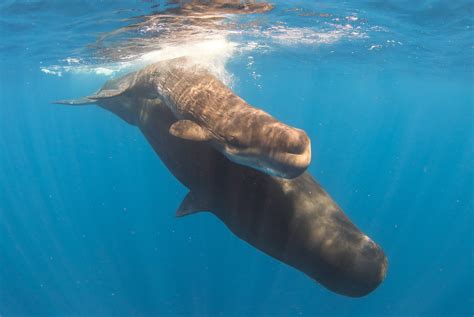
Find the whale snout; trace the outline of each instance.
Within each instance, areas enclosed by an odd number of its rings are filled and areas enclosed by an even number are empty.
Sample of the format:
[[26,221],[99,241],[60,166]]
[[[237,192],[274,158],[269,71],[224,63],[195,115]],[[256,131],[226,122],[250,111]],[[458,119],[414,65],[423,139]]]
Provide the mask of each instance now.
[[340,274],[341,278],[333,285],[328,288],[330,288],[341,294],[352,297],[359,297],[366,296],[377,288],[385,278],[388,266],[388,261],[381,247],[374,242],[369,238],[365,237],[365,241],[361,246],[360,250],[354,256],[353,260],[348,266],[343,269],[344,273]]
[[388,261],[382,249],[376,243],[369,239],[364,245],[358,259],[356,259],[353,270],[353,274],[355,278],[353,287],[349,289],[348,295],[354,297],[361,297],[367,295],[379,286],[385,278],[388,265]]
[[309,138],[303,130],[295,129],[285,131],[273,146],[279,151],[271,151],[274,168],[276,176],[287,178],[289,179],[294,178],[302,174],[308,167],[311,161],[311,143]]
[[284,137],[285,141],[281,147],[287,152],[291,154],[303,154],[309,150],[310,146],[310,140],[306,133],[303,130],[296,129],[286,132],[286,137]]
[[256,124],[252,128],[247,130],[243,129],[237,132],[234,130],[227,132],[223,143],[219,146],[223,149],[222,153],[233,162],[250,167],[268,174],[274,176],[290,179],[294,178],[302,174],[307,168],[311,161],[311,144],[310,139],[305,131],[295,128],[290,127],[280,122],[276,122],[272,119],[272,123],[260,125]]
[[328,223],[334,235],[332,235],[327,232],[321,235],[314,235],[306,256],[300,263],[304,263],[307,265],[304,271],[314,279],[329,290],[339,294],[351,297],[359,297],[366,296],[377,288],[384,280],[387,272],[388,262],[382,248],[368,237],[349,224],[344,222],[338,224],[345,230],[335,233],[336,227],[331,227],[331,219],[326,219],[325,223]]

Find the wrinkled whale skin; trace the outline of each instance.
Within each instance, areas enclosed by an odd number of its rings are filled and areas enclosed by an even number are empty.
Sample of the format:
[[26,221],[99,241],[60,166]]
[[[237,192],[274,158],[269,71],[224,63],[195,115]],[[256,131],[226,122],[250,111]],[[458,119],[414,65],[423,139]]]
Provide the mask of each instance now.
[[[184,139],[208,143],[232,161],[273,175],[285,178],[294,178],[306,170],[311,160],[311,148],[310,139],[304,131],[284,124],[262,110],[251,106],[237,95],[203,66],[187,58],[183,57],[151,64],[140,70],[107,82],[97,94],[87,97],[85,101],[76,104],[92,103],[96,102],[102,106],[107,106],[109,100],[119,97],[142,96],[151,99],[158,98],[164,102],[177,118],[170,128],[169,133]],[[120,111],[117,107],[114,111],[134,112],[133,105],[123,105]],[[129,115],[125,119],[132,124],[137,118]]]

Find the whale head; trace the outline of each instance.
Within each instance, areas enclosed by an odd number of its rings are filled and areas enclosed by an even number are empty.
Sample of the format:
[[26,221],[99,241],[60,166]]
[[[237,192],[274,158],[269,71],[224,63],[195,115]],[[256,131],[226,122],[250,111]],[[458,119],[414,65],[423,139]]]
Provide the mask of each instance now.
[[230,160],[236,163],[247,166],[271,175],[284,178],[294,178],[305,172],[311,161],[311,143],[309,138],[303,130],[292,127],[276,120],[265,112],[257,109],[248,120],[238,116],[234,119],[235,123],[227,125],[230,126],[223,135],[221,143],[223,154]]
[[184,139],[195,141],[207,142],[231,161],[240,165],[255,169],[273,176],[290,179],[301,175],[309,166],[311,159],[311,150],[310,139],[303,130],[291,127],[278,121],[260,109],[253,109],[248,113],[230,114],[222,117],[217,124],[212,127],[200,125],[194,121],[185,119],[176,121],[170,128],[170,133],[175,136]]

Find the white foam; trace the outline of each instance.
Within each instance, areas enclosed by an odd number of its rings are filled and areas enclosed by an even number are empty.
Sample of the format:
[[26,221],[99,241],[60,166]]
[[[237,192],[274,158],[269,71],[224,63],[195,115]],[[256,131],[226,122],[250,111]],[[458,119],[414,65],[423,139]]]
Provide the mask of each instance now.
[[202,39],[190,41],[183,41],[183,43],[176,43],[164,45],[159,49],[148,52],[136,58],[132,63],[135,66],[142,66],[157,62],[181,57],[185,56],[197,63],[201,64],[211,71],[216,76],[229,85],[231,77],[226,70],[225,66],[228,61],[235,53],[237,49],[237,43],[228,40],[225,35],[218,35],[207,39]]
[[314,44],[330,44],[338,41],[343,35],[342,33],[337,31],[321,32],[310,29],[304,28],[292,28],[284,27],[278,26],[280,27],[273,27],[269,30],[264,32],[264,35],[281,44],[288,45],[305,44],[309,45]]
[[235,53],[237,49],[237,43],[228,40],[225,34],[220,34],[208,37],[191,40],[184,40],[178,43],[177,42],[164,44],[150,51],[144,53],[120,57],[120,61],[102,64],[91,64],[69,63],[70,58],[65,59],[69,65],[55,65],[47,67],[42,67],[41,71],[47,74],[60,76],[64,73],[83,74],[93,74],[101,76],[112,77],[122,72],[132,71],[153,63],[180,57],[186,56],[195,62],[203,65],[224,82],[229,85],[231,81],[231,76],[226,70],[225,66],[227,62]]
[[[82,74],[92,74],[100,76],[111,77],[115,76],[119,73],[132,71],[153,63],[180,57],[186,56],[195,62],[203,65],[226,84],[231,85],[232,77],[226,70],[226,65],[229,60],[238,53],[254,51],[267,51],[274,45],[294,46],[299,45],[329,45],[337,42],[344,38],[354,39],[368,37],[359,26],[355,27],[348,23],[342,24],[335,24],[327,24],[323,30],[303,27],[290,27],[285,24],[279,24],[266,28],[256,27],[231,31],[223,29],[195,28],[182,31],[171,32],[165,37],[152,39],[148,38],[136,39],[129,47],[121,46],[110,50],[115,56],[108,57],[112,62],[97,64],[87,63],[78,58],[69,57],[62,60],[67,65],[56,65],[40,68],[43,73],[60,76],[65,73]],[[171,26],[159,24],[151,24],[140,29],[141,33],[155,32]],[[244,39],[251,37],[247,41],[243,40],[239,43],[229,39],[232,34]],[[355,21],[354,17],[348,17],[348,21]]]
[[333,44],[345,38],[355,39],[367,37],[366,33],[361,30],[360,27],[354,27],[350,24],[328,24],[326,29],[320,30],[304,27],[289,27],[283,24],[273,26],[265,30],[254,30],[253,35],[259,37],[265,37],[276,43],[287,46],[304,45],[308,45]]
[[49,68],[43,67],[39,69],[44,73],[54,75],[61,77],[62,76],[62,72],[58,70],[58,71],[52,69],[52,67]]

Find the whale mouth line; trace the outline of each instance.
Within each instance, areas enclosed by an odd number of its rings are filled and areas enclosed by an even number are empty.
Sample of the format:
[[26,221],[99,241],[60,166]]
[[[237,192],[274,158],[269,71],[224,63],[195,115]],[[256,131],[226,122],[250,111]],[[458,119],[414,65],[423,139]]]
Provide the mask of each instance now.
[[249,167],[274,176],[291,179],[296,177],[303,173],[310,164],[311,156],[310,146],[301,154],[295,154],[287,152],[282,152],[270,155],[263,155],[254,151],[245,151],[244,155],[235,148],[234,147],[226,146],[223,152],[226,157],[233,162],[241,165]]

